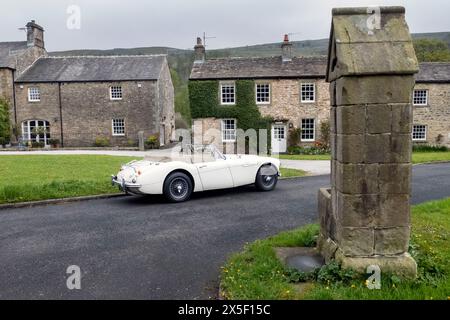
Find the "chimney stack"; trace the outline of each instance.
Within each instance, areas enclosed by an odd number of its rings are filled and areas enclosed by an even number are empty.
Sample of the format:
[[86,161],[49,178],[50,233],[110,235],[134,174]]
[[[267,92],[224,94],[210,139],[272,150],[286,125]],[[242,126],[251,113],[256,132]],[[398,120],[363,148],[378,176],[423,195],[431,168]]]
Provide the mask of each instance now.
[[194,48],[195,54],[195,58],[194,63],[203,63],[205,60],[205,48],[200,37],[197,37],[197,43]]
[[285,34],[284,36],[284,40],[281,46],[282,52],[282,60],[283,62],[287,62],[292,61],[292,43],[290,43],[289,39],[288,34]]
[[36,24],[35,20],[30,20],[32,21],[28,22],[26,26],[27,30],[27,45],[31,47],[31,46],[35,46],[40,48],[44,48],[44,30],[40,25]]

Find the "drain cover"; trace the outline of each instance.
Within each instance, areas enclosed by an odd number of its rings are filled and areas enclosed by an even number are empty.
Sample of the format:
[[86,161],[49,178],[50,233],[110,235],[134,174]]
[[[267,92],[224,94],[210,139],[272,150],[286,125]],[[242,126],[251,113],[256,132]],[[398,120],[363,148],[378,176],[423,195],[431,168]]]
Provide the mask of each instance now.
[[291,268],[293,268],[301,272],[311,272],[318,268],[322,267],[325,263],[324,264],[324,259],[319,255],[295,255],[286,258],[286,265]]

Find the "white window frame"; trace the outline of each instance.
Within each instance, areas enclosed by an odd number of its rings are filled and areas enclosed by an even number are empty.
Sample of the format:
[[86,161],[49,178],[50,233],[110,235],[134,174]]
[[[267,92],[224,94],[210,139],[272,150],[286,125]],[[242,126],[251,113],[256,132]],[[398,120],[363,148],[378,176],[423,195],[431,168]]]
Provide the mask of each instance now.
[[[114,118],[111,123],[112,125],[112,136],[125,136],[126,129],[125,120],[124,118]],[[123,133],[116,133],[114,129],[118,127],[118,125],[115,126],[114,122],[119,120],[123,122]]]
[[[39,142],[43,141],[46,147],[47,146],[49,145],[49,140],[51,139],[50,122],[45,120],[27,120],[22,122],[21,126],[22,132],[22,138],[24,141]],[[41,135],[36,135],[35,139],[32,139],[31,134],[32,136],[31,123],[34,123],[33,129],[34,128],[38,127],[39,121],[41,121],[45,124],[41,127],[45,127],[45,133],[41,138]],[[48,133],[49,137],[47,139],[47,135]]]
[[[300,138],[301,142],[314,142],[316,139],[316,135],[315,137],[316,131],[316,122],[315,118],[302,118],[301,121],[300,125],[301,129]],[[303,138],[303,134],[304,130],[303,123],[304,120],[312,120],[313,122],[313,129],[312,127],[313,133],[313,137],[314,138],[310,139]]]
[[[221,119],[221,134],[222,142],[236,142],[237,127],[237,123],[236,119],[228,118],[230,119]],[[228,121],[233,121],[234,123],[234,129],[225,129],[226,124],[225,122]],[[227,131],[234,131],[234,139],[226,139],[225,136]]]
[[[40,89],[37,87],[29,87],[28,90],[28,101],[31,102],[39,102],[41,101],[40,96]],[[35,92],[32,92],[33,91]]]
[[[260,82],[262,83],[256,83],[255,86],[255,101],[257,105],[267,105],[271,103],[271,84],[269,83],[264,83]],[[268,101],[263,101],[265,102],[258,101],[258,86],[268,86]]]
[[[427,141],[427,133],[428,129],[427,125],[418,124],[414,124],[412,130],[412,140],[415,141]],[[424,129],[424,138],[414,138],[415,128],[417,127],[423,127]]]
[[[221,82],[220,85],[220,99],[221,105],[235,105],[236,103],[236,86],[235,82]],[[233,102],[224,102],[223,89],[225,87],[233,87]]]
[[[122,86],[118,85],[114,85],[116,86],[110,86],[109,89],[110,96],[110,100],[116,101],[118,100],[122,100],[123,98],[123,93]],[[113,97],[113,89],[114,89],[118,90],[116,89],[120,88],[120,97]],[[115,92],[115,94],[118,94],[118,92]]]
[[[300,97],[301,103],[315,103],[316,101],[316,84],[313,82],[301,82],[300,85]],[[306,86],[312,86],[313,100],[304,100],[303,97],[304,90],[306,90],[307,89],[303,87]]]
[[[413,94],[413,106],[428,106],[429,96],[429,91],[426,89],[414,89]],[[425,92],[425,103],[415,103],[415,100],[416,92],[420,92],[418,91]]]

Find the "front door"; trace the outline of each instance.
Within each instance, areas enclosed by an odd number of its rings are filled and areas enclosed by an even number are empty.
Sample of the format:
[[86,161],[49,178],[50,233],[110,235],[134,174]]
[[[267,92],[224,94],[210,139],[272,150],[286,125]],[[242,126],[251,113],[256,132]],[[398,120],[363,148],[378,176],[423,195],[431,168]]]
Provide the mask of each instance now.
[[286,125],[284,124],[275,124],[273,125],[272,126],[272,137],[271,141],[272,153],[283,153],[287,151],[287,144],[286,129]]

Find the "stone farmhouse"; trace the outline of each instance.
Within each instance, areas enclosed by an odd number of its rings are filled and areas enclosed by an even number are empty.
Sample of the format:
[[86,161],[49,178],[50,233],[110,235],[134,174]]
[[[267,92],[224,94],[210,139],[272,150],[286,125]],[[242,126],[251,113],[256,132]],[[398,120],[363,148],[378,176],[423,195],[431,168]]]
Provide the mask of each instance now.
[[[327,65],[326,57],[293,57],[292,52],[292,45],[286,35],[281,45],[281,56],[262,58],[232,58],[206,59],[205,49],[199,38],[195,47],[196,59],[190,75],[190,83],[203,82],[215,83],[211,88],[217,87],[216,105],[219,109],[230,111],[239,104],[238,82],[244,80],[253,82],[252,98],[261,116],[270,117],[274,120],[271,126],[271,153],[284,153],[292,142],[289,138],[294,134],[299,136],[294,140],[294,145],[314,145],[321,137],[321,123],[329,120],[330,108],[329,84],[325,81]],[[413,140],[417,143],[440,144],[450,145],[450,63],[421,63],[413,98],[414,114]],[[236,129],[240,127],[240,119],[236,117],[220,117],[202,113],[201,108],[195,105],[196,95],[204,96],[205,92],[194,91],[190,90],[191,110],[201,110],[193,113],[194,129],[203,133],[203,143],[212,142],[225,149],[226,145],[236,142]],[[209,128],[215,128],[219,135],[213,137],[205,134]]]
[[94,145],[97,138],[106,141],[112,146],[135,146],[138,142],[138,132],[143,131],[145,137],[158,134],[161,146],[167,143],[175,137],[174,103],[174,92],[166,55],[126,56],[91,56],[69,57],[49,57],[44,46],[43,36],[44,30],[33,21],[27,24],[28,41],[24,43],[18,42],[0,43],[0,94],[9,100],[11,108],[11,120],[24,141],[37,141],[49,146],[51,139],[58,140],[60,145],[66,147],[89,147]]

